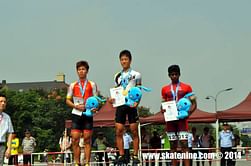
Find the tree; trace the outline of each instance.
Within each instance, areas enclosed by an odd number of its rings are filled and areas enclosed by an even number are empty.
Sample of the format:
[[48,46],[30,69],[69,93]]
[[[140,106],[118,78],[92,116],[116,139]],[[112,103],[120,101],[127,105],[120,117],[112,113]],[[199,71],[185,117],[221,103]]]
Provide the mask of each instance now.
[[142,117],[146,117],[152,115],[151,111],[150,113],[150,108],[145,107],[143,106],[139,106],[138,108],[139,116]]
[[58,95],[54,98],[48,98],[48,92],[47,92],[40,89],[36,90],[32,90],[20,92],[18,91],[3,90],[7,97],[8,103],[6,112],[11,116],[13,124],[15,130],[18,134],[19,138],[24,138],[24,129],[30,129],[33,135],[36,139],[37,143],[36,151],[42,152],[46,148],[52,151],[57,151],[59,147],[58,146],[58,141],[63,132],[65,120],[70,118],[71,112],[65,103],[66,90],[59,90]]

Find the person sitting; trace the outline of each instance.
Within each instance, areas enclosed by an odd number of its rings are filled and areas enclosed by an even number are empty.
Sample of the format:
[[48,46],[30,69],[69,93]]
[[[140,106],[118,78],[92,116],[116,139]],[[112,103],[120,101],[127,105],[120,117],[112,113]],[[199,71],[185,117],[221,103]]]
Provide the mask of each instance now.
[[100,164],[98,165],[102,166],[103,164],[102,165],[103,159],[103,157],[105,157],[105,161],[107,166],[109,165],[109,161],[108,157],[107,152],[102,152],[106,150],[107,146],[109,146],[109,143],[108,143],[106,138],[103,133],[104,132],[99,132],[97,137],[95,141],[94,142],[94,148],[95,146],[97,150],[100,151],[102,151],[97,153],[98,157],[98,160]]

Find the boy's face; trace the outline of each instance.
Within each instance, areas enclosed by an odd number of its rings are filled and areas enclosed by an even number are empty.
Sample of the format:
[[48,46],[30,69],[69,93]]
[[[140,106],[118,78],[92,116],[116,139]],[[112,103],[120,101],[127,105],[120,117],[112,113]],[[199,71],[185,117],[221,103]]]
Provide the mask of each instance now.
[[14,132],[12,135],[12,138],[16,138],[16,134]]
[[223,127],[223,131],[224,129],[225,131],[229,129],[228,125],[224,125]]
[[172,82],[178,82],[179,80],[180,74],[177,72],[171,72],[169,75],[170,78]]
[[127,69],[130,68],[131,61],[127,56],[123,55],[122,55],[120,59],[120,62],[123,69]]
[[3,112],[1,111],[5,110],[6,106],[6,98],[4,97],[0,97],[0,111]]
[[30,132],[26,132],[25,135],[28,139],[31,135]]
[[77,73],[79,78],[81,79],[85,79],[87,76],[88,71],[87,70],[84,66],[80,66],[79,68],[78,66]]

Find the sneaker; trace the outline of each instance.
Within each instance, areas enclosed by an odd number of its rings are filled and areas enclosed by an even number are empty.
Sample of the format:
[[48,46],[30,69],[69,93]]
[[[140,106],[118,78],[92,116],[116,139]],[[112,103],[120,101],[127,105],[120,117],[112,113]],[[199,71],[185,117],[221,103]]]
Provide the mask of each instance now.
[[134,164],[136,164],[140,163],[140,160],[139,160],[137,155],[134,155],[132,158]]
[[90,166],[89,163],[86,163],[85,166]]
[[125,157],[123,156],[119,156],[119,157],[115,162],[114,164],[120,166],[118,165],[122,165],[126,163]]
[[80,166],[80,164],[76,163],[75,162],[74,166]]

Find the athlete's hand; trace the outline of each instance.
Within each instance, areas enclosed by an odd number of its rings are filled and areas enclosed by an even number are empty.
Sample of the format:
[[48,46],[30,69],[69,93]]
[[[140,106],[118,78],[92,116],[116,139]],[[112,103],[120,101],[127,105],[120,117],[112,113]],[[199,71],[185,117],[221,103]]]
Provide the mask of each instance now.
[[107,101],[111,104],[113,104],[115,101],[115,99],[113,98],[107,98]]
[[77,104],[79,105],[75,105],[75,109],[82,111],[86,110],[85,109],[85,105],[83,104]]
[[93,113],[97,113],[98,111],[98,109],[93,109],[91,110]]
[[131,106],[129,107],[133,108],[136,108],[139,104],[140,103],[134,102],[135,103]]
[[166,110],[162,108],[162,104],[160,107],[161,113],[164,113]]

